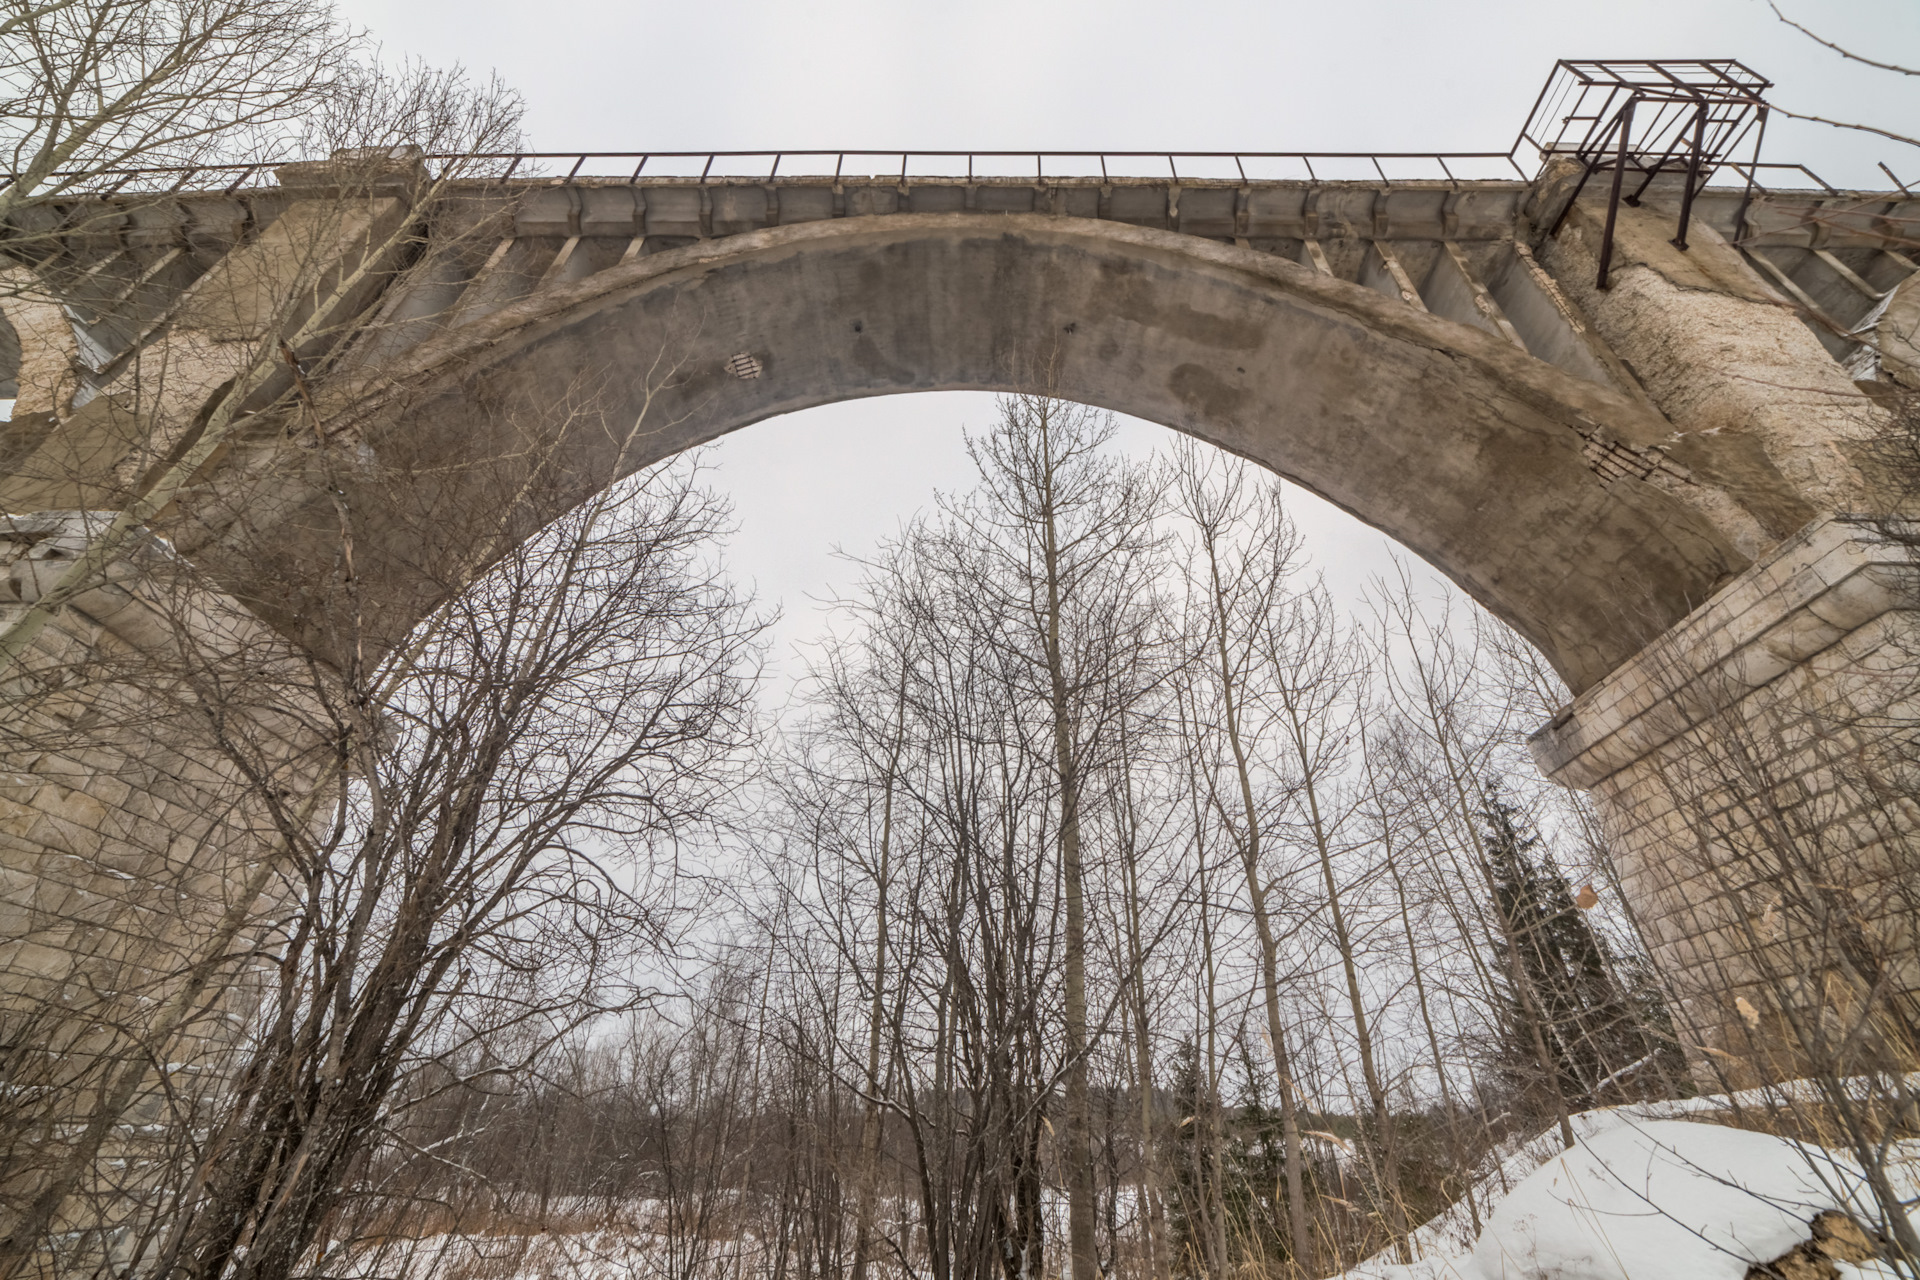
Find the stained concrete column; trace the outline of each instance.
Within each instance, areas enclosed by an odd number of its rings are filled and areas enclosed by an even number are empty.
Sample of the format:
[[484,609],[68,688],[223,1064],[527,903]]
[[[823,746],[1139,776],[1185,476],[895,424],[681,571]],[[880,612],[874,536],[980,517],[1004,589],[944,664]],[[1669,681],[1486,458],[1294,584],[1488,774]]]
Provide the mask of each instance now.
[[1859,464],[1881,424],[1880,413],[1826,350],[1789,301],[1766,283],[1735,247],[1709,225],[1695,220],[1685,252],[1673,245],[1679,211],[1659,201],[1619,206],[1608,289],[1597,288],[1598,259],[1605,217],[1604,204],[1591,194],[1570,208],[1557,235],[1542,242],[1538,256],[1671,423],[1675,433],[1660,447],[1668,462],[1733,496],[1747,516],[1727,521],[1741,553],[1756,558],[1823,515],[1881,509]]
[[[249,953],[287,900],[289,824],[327,818],[308,804],[328,759],[312,671],[238,604],[209,587],[160,543],[147,538],[41,633],[34,648],[0,683],[0,1053],[10,1094],[0,1125],[0,1238],[11,1234],[51,1184],[73,1178],[51,1225],[62,1256],[48,1261],[55,1273],[74,1274],[120,1246],[122,1217],[164,1190],[168,1145],[192,1130],[228,1067],[262,970]],[[38,597],[114,513],[56,511],[0,518],[0,628]]]

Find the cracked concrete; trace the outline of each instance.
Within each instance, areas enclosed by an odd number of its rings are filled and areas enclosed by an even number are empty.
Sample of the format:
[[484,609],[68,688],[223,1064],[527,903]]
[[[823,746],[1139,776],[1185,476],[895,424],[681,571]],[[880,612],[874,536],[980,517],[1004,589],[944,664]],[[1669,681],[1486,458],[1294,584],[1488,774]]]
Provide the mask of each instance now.
[[1596,287],[1597,259],[1605,208],[1591,195],[1571,208],[1557,237],[1546,242],[1542,256],[1677,429],[1665,452],[1704,484],[1717,488],[1746,514],[1729,522],[1741,554],[1756,557],[1821,514],[1877,509],[1879,500],[1854,460],[1854,451],[1881,430],[1880,412],[1828,353],[1786,299],[1766,284],[1717,230],[1696,223],[1685,253],[1670,243],[1678,212],[1653,204],[1619,207],[1609,290]]
[[[1676,496],[1628,469],[1591,466],[1589,443],[1670,435],[1671,428],[1640,401],[1537,360],[1501,337],[1261,252],[1154,229],[1039,215],[910,214],[776,227],[650,255],[514,301],[421,345],[377,376],[334,388],[321,402],[332,429],[407,472],[471,457],[492,432],[530,430],[571,481],[544,501],[563,505],[630,469],[768,417],[843,398],[932,389],[1015,387],[1032,352],[1055,352],[1057,393],[1162,423],[1259,461],[1376,525],[1427,559],[1540,646],[1574,687],[1586,687],[1744,566],[1746,557],[1692,494]],[[320,549],[338,522],[328,499],[294,504],[274,545],[189,536],[181,545],[282,625],[297,631],[316,606],[296,589],[320,575],[304,546]],[[363,575],[385,584],[397,634],[425,595],[381,549],[412,546],[385,511],[418,521],[417,491],[395,492],[365,471],[348,486],[369,530],[356,541]],[[629,422],[644,408],[660,426],[642,448],[616,461],[603,430],[566,432],[561,424],[477,422],[476,405],[568,402],[584,369],[609,371],[598,391],[609,422]],[[763,364],[761,378],[730,377],[726,362],[745,351]],[[665,353],[675,378],[651,390],[639,376]],[[451,511],[473,505],[452,479],[439,488]]]

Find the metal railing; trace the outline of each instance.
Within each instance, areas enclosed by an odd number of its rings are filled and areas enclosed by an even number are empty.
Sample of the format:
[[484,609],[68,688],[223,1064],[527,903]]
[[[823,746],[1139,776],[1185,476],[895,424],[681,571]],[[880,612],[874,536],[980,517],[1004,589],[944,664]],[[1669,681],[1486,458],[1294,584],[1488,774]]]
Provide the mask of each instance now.
[[[1354,152],[1298,151],[769,149],[688,151],[532,151],[426,154],[400,147],[384,154],[402,163],[424,162],[429,173],[486,181],[764,183],[805,180],[1018,182],[1151,181],[1189,182],[1354,181],[1391,186],[1398,182],[1530,181],[1541,164],[1554,156],[1574,156],[1590,175],[1601,168],[1636,169],[1641,186],[1624,197],[1630,205],[1657,176],[1681,170],[1688,175],[1685,204],[1720,171],[1732,171],[1749,194],[1768,191],[1759,174],[1797,172],[1831,195],[1844,194],[1803,164],[1760,161],[1769,81],[1737,60],[1563,60],[1557,61],[1510,149],[1502,152]],[[172,194],[192,188],[230,194],[291,160],[58,172],[41,185],[45,194],[100,197],[129,192]],[[1744,162],[1733,157],[1751,136],[1753,150]],[[0,192],[15,184],[15,175],[0,174]],[[1906,196],[1916,193],[1886,171]],[[360,154],[372,162],[382,158],[377,150]]]
[[[425,163],[470,171],[475,178],[570,181],[576,178],[637,182],[664,179],[701,182],[876,178],[908,182],[918,178],[976,180],[1073,180],[1269,181],[1273,180],[1452,181],[1484,180],[1488,175],[1471,170],[1498,169],[1498,179],[1531,177],[1507,152],[1338,152],[1001,150],[761,149],[690,151],[539,151],[426,154]],[[135,187],[144,191],[179,192],[192,187],[229,194],[289,160],[267,162],[148,167],[51,175],[46,186],[104,197]],[[1361,170],[1350,175],[1332,176],[1342,167]],[[16,179],[0,175],[0,191]],[[86,187],[62,187],[84,177]],[[1273,172],[1290,165],[1296,173]]]
[[[574,180],[719,183],[807,180],[884,180],[908,184],[917,179],[981,181],[1173,181],[1177,182],[1354,181],[1393,185],[1399,182],[1529,181],[1533,175],[1512,152],[1010,151],[848,149],[613,152],[587,151],[425,155],[427,164],[469,169],[476,180],[565,183]],[[289,161],[149,167],[50,176],[43,188],[48,194],[102,198],[122,193],[171,194],[189,190],[231,194]],[[1799,173],[1829,195],[1844,194],[1803,163],[1723,160],[1717,164],[1760,192],[1770,191],[1760,174]],[[0,191],[12,185],[14,176],[0,174]],[[61,185],[85,177],[86,185]]]
[[[525,166],[572,161],[561,180],[582,176],[639,181],[650,175],[707,181],[731,179],[772,182],[781,178],[880,178],[908,182],[916,178],[1033,180],[1039,182],[1061,179],[1208,181],[1280,180],[1259,171],[1287,164],[1297,165],[1309,181],[1326,180],[1315,167],[1370,166],[1373,172],[1360,180],[1394,182],[1387,166],[1402,170],[1416,163],[1432,166],[1425,176],[1447,181],[1464,180],[1454,167],[1505,166],[1522,179],[1529,177],[1508,152],[1363,152],[987,150],[920,150],[850,149],[773,151],[525,153],[478,156],[469,159],[508,163],[502,178],[515,176]],[[614,172],[580,174],[589,161],[619,161]],[[888,164],[850,172],[847,164],[885,160]],[[744,161],[759,161],[766,168],[748,167]]]

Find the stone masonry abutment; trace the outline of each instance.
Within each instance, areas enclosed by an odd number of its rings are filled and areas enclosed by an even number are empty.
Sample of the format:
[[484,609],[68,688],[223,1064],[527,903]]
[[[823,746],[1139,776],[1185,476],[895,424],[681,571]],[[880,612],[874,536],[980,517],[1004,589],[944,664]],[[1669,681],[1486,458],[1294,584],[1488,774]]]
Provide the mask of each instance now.
[[1625,892],[1681,1005],[1679,1025],[1691,1048],[1720,1055],[1717,1071],[1742,1084],[1832,1059],[1849,1039],[1886,1041],[1909,1053],[1920,1018],[1920,975],[1913,932],[1920,917],[1920,776],[1920,712],[1915,681],[1920,565],[1912,526],[1835,517],[1812,523],[1565,709],[1532,739],[1535,756],[1549,777],[1594,794]]
[[[314,670],[287,642],[160,544],[144,538],[50,625],[0,683],[6,711],[0,742],[0,1066],[15,1101],[0,1129],[0,1231],[11,1233],[43,1203],[54,1274],[80,1274],[127,1244],[121,1220],[158,1191],[142,1171],[199,1123],[229,1077],[228,1062],[264,967],[257,946],[298,897],[292,831],[324,825],[330,816],[330,749]],[[0,518],[0,627],[17,619],[105,526],[112,512],[82,512]]]

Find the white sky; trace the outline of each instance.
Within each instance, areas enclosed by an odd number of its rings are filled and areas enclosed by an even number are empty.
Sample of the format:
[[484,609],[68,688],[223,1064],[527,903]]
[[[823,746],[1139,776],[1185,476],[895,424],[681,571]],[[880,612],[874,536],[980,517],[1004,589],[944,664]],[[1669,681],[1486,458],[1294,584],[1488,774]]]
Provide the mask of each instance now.
[[[396,54],[497,71],[528,100],[527,133],[537,150],[667,150],[817,148],[1212,150],[1504,150],[1512,141],[1556,58],[1736,57],[1777,84],[1770,99],[1788,109],[1920,131],[1920,81],[1851,65],[1778,23],[1763,0],[1376,0],[1371,4],[1252,0],[1109,0],[736,0],[732,3],[584,0],[542,6],[504,0],[344,0],[343,10]],[[943,488],[970,482],[960,426],[985,427],[993,413],[986,396],[952,393],[860,401],[808,411],[742,431],[714,450],[718,485],[732,494],[741,527],[728,556],[736,573],[787,610],[774,642],[776,661],[819,624],[809,600],[851,580],[831,548],[864,551]],[[1886,187],[1875,161],[1920,187],[1920,152],[1891,142],[1778,119],[1769,129],[1766,159],[1806,161],[1837,186]],[[1778,0],[1787,14],[1868,57],[1920,67],[1920,0]],[[1388,563],[1381,535],[1303,494],[1294,510],[1343,598]],[[1162,429],[1130,423],[1124,441],[1144,449]]]

